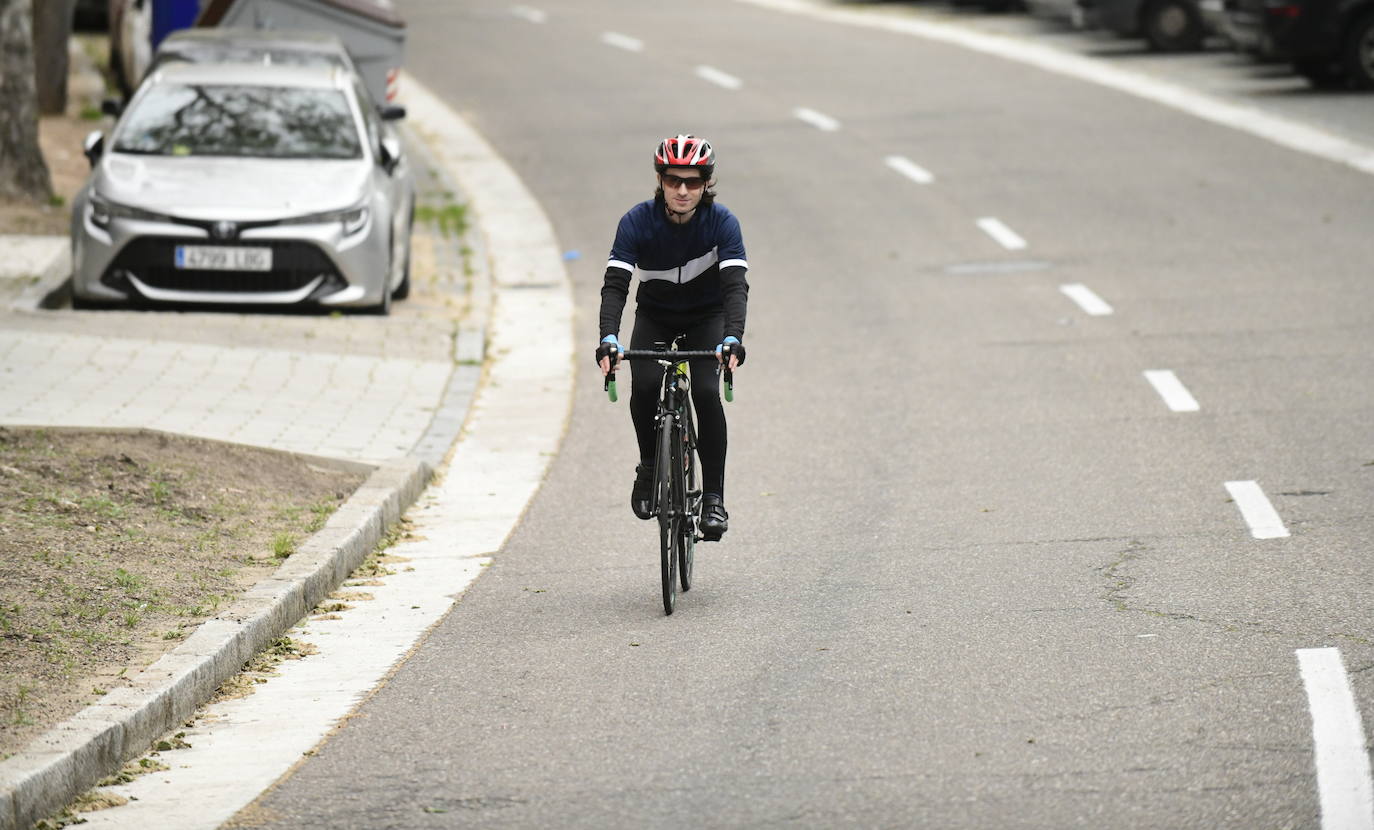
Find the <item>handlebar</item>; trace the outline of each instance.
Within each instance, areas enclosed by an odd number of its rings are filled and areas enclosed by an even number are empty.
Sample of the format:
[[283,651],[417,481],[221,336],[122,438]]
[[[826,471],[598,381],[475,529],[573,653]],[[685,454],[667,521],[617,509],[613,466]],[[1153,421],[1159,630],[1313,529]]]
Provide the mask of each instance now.
[[[652,360],[674,365],[698,359],[714,359],[718,356],[716,350],[663,350],[627,349],[618,353],[621,360]],[[725,384],[724,397],[727,402],[733,402],[733,373],[726,364],[722,363]],[[614,370],[605,376],[604,388],[611,402],[616,402],[618,398]],[[729,355],[727,344],[722,356],[727,363]],[[616,363],[612,354],[612,367]]]

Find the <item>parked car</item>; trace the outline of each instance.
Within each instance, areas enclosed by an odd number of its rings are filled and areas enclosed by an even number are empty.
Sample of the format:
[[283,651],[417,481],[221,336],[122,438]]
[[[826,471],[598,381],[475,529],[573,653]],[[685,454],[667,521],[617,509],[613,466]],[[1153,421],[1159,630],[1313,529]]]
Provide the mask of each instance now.
[[138,84],[151,60],[152,4],[151,0],[110,0],[108,8],[110,43],[110,71],[121,90],[127,97]]
[[383,131],[382,120],[356,76],[338,68],[228,64],[169,64],[155,71],[142,84],[108,137],[94,131],[85,142],[93,173],[73,201],[73,302],[82,307],[129,303],[296,305],[389,312],[392,299],[407,296],[414,187],[399,140]]
[[1144,37],[1153,49],[1166,52],[1196,51],[1202,47],[1207,31],[1197,0],[1080,0],[1086,10],[1088,19],[1100,26],[1127,37]]
[[339,66],[357,75],[354,62],[339,37],[331,33],[228,28],[191,28],[172,32],[162,41],[153,57],[149,71],[172,62],[207,63],[248,63]]
[[1249,46],[1262,57],[1279,59],[1291,62],[1295,70],[1317,87],[1349,86],[1358,89],[1374,89],[1374,0],[1227,0],[1228,20],[1240,43]]
[[1086,21],[1083,11],[1077,0],[1024,0],[1027,9],[1032,16],[1059,22],[1067,22],[1078,28],[1085,28]]
[[[323,32],[293,31],[229,28],[192,28],[172,32],[159,45],[151,60],[150,72],[171,63],[242,63],[275,65],[331,66],[340,68],[361,79],[361,74],[342,40],[335,34]],[[386,120],[405,114],[398,107],[384,107],[380,111]],[[375,102],[364,80],[362,87],[370,102]]]

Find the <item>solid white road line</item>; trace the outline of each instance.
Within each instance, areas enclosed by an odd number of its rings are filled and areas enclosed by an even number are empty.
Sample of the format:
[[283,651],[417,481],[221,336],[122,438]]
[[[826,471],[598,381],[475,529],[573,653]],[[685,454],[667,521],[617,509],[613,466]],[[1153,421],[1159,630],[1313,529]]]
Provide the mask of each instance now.
[[734,90],[740,89],[744,83],[738,78],[711,66],[703,65],[696,68],[696,74],[703,79],[727,89]]
[[511,8],[511,13],[516,16],[533,23],[544,23],[547,19],[546,13],[538,9],[526,6],[516,6]]
[[918,36],[1023,63],[1076,79],[1105,86],[1179,110],[1202,119],[1251,134],[1274,143],[1374,174],[1374,148],[1283,116],[1263,112],[1246,102],[1235,102],[1185,88],[1084,55],[1075,54],[1042,44],[1003,35],[979,32],[959,24],[896,17],[864,11],[856,12],[811,0],[740,0],[754,5],[822,20]]
[[1027,247],[1028,242],[995,217],[984,217],[977,220],[977,226],[1008,250],[1020,250]]
[[1145,370],[1144,376],[1164,400],[1167,406],[1174,412],[1194,412],[1200,409],[1198,402],[1171,370]]
[[1080,283],[1060,285],[1060,291],[1074,301],[1088,314],[1094,316],[1105,316],[1113,314],[1114,308],[1086,286]]
[[641,40],[622,34],[614,32],[607,32],[602,35],[601,40],[606,44],[632,52],[642,52],[644,45]]
[[885,158],[886,165],[915,182],[921,184],[928,184],[934,182],[934,176],[928,171],[903,156],[892,155]]
[[1258,539],[1283,538],[1290,535],[1279,516],[1256,481],[1231,481],[1225,483],[1225,487],[1237,505],[1254,538]]
[[795,117],[823,131],[832,132],[840,129],[840,122],[835,119],[814,110],[803,107],[797,107],[793,112]]
[[1321,814],[1321,825],[1324,830],[1374,830],[1374,787],[1371,783],[1371,769],[1362,722],[1339,650],[1334,647],[1296,650],[1312,717],[1314,750]]

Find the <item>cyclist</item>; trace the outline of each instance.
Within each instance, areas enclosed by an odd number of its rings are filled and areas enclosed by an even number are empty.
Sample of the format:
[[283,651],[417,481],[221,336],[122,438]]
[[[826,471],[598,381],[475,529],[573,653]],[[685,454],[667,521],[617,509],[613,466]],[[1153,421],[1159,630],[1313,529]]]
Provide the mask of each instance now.
[[[746,257],[738,219],[718,202],[712,189],[716,158],[710,142],[687,133],[661,140],[653,157],[658,184],[653,198],[632,207],[619,222],[601,290],[600,326],[601,342],[595,354],[604,375],[614,370],[610,354],[624,350],[617,337],[632,275],[638,270],[635,320],[630,342],[631,349],[658,349],[680,336],[679,348],[716,351],[718,363],[727,359],[731,370],[745,362],[744,335],[748,290]],[[691,362],[693,404],[697,414],[698,444],[703,480],[701,531],[706,540],[717,541],[729,527],[723,499],[728,430],[719,394],[718,365],[708,360]],[[651,362],[632,361],[630,411],[641,455],[631,492],[632,511],[641,519],[649,519],[655,460],[655,416],[662,366]]]

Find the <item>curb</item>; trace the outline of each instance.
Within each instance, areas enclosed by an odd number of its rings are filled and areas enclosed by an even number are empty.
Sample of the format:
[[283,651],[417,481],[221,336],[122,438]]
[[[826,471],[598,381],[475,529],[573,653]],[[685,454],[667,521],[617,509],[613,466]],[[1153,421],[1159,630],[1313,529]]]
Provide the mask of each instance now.
[[33,278],[18,294],[8,307],[14,310],[31,311],[57,308],[66,303],[69,297],[72,262],[70,246],[63,237],[64,244],[42,262],[35,264]]
[[101,700],[31,742],[24,750],[0,764],[0,829],[13,830],[29,827],[60,809],[122,763],[145,752],[152,742],[186,720],[223,682],[238,672],[246,661],[297,622],[360,565],[385,532],[418,497],[432,476],[432,467],[422,459],[407,456],[379,466],[361,486],[299,550],[272,575],[252,587],[229,608],[201,624],[183,644],[131,677],[132,684],[112,691]]

